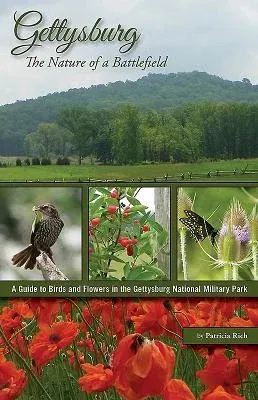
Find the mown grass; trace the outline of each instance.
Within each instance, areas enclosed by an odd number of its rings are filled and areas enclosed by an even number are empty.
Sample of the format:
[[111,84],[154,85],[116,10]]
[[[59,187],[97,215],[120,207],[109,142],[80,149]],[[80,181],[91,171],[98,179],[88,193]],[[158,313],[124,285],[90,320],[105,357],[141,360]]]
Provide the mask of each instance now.
[[117,179],[124,180],[139,179],[139,178],[151,180],[155,177],[162,177],[166,175],[172,177],[176,180],[181,180],[181,174],[186,174],[185,178],[188,179],[188,173],[199,174],[208,174],[208,172],[225,171],[232,171],[237,170],[237,174],[217,176],[193,177],[193,180],[224,181],[257,181],[258,174],[243,174],[241,171],[247,167],[247,170],[258,169],[258,159],[241,160],[220,161],[212,162],[183,163],[173,164],[169,163],[146,165],[119,166],[89,165],[81,165],[59,166],[54,165],[48,166],[29,166],[17,167],[15,166],[0,168],[0,181],[10,181],[15,182],[20,181],[31,180],[50,181],[57,180],[72,181],[93,179],[96,180],[110,180]]

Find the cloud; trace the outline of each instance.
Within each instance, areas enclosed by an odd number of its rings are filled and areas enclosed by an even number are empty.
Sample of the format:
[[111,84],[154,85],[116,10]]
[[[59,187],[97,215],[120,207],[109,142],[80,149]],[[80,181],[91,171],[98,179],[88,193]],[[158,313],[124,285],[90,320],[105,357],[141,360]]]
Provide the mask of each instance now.
[[[87,87],[92,84],[105,83],[112,81],[129,79],[134,80],[150,72],[171,72],[200,70],[221,76],[227,79],[238,80],[248,76],[254,84],[258,82],[258,4],[256,0],[182,0],[115,0],[111,1],[101,0],[94,3],[89,0],[61,0],[49,1],[12,0],[1,7],[0,28],[1,37],[0,52],[2,62],[0,66],[1,104],[39,96],[76,87]],[[87,43],[75,46],[61,57],[67,59],[91,61],[101,55],[110,61],[110,66],[93,71],[89,68],[27,68],[26,55],[19,57],[11,56],[10,51],[17,43],[13,33],[13,14],[16,9],[20,12],[31,9],[38,9],[45,15],[42,27],[50,25],[56,18],[69,18],[69,26],[75,27],[92,26],[98,17],[103,18],[103,26],[115,26],[119,23],[124,26],[138,28],[142,35],[139,43],[133,51],[125,55],[124,58],[146,57],[151,54],[154,58],[169,55],[168,67],[163,70],[156,68],[144,71],[134,68],[111,68],[112,60],[119,55],[118,43],[107,44]],[[56,56],[54,44],[46,43],[29,55],[36,55],[41,59],[48,60],[50,56]]]

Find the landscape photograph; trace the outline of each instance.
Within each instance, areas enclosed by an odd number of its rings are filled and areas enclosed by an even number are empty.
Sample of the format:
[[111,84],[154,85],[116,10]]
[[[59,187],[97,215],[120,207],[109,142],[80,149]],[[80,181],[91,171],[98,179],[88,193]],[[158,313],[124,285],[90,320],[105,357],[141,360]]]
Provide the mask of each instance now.
[[[78,0],[74,8],[67,0],[61,11],[57,0],[50,7],[49,2],[32,7],[30,1],[14,1],[3,4],[2,29],[7,39],[0,46],[0,50],[5,59],[0,72],[0,181],[69,181],[120,180],[221,181],[257,181],[258,159],[258,84],[256,52],[257,44],[253,39],[257,34],[255,26],[256,7],[251,2],[223,3],[219,9],[211,2],[200,8],[185,0],[178,4],[164,0],[160,6],[154,1],[136,0],[134,4],[121,4],[116,1],[109,8],[105,2],[93,6]],[[62,24],[67,35],[73,28],[75,36],[73,43],[57,40],[58,36],[54,22],[57,15],[56,24]],[[112,41],[93,40],[95,29],[108,34],[113,30]],[[45,30],[48,35],[41,43],[39,34]],[[80,44],[77,37],[84,27],[84,33]],[[53,38],[47,25],[54,31]],[[166,39],[161,41],[161,33]],[[156,18],[161,12],[162,18]]]
[[[1,0],[0,19],[0,285],[3,289],[0,300],[0,400],[258,400],[258,302],[255,296],[255,284],[258,279],[258,191],[258,5],[256,0],[96,0]],[[44,253],[49,265],[55,264],[68,282],[47,283],[40,263]],[[210,282],[209,286],[242,288],[243,292],[207,292],[202,288],[205,280]],[[17,285],[44,288],[41,292],[15,292]],[[207,335],[216,328],[220,331],[207,342]],[[196,329],[191,341],[185,340],[192,328]]]
[[136,81],[118,82],[86,88],[72,89],[67,92],[57,93],[0,107],[0,148],[1,157],[0,179],[9,181],[36,180],[66,180],[70,181],[94,179],[116,179],[129,180],[133,178],[151,180],[155,177],[174,180],[257,180],[258,124],[258,86],[245,81],[233,82],[207,73],[195,71],[188,73],[150,74]]

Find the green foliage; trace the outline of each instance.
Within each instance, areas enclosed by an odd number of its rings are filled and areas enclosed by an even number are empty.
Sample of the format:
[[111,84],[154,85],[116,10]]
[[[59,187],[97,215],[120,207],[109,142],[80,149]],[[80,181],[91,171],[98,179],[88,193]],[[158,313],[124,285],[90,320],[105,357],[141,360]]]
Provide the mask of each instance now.
[[37,157],[33,157],[31,163],[33,165],[40,165],[40,159]]
[[106,85],[94,85],[90,88],[72,89],[66,92],[50,94],[35,100],[17,101],[16,103],[0,107],[0,146],[2,155],[24,155],[24,138],[31,132],[35,132],[39,124],[56,122],[61,111],[66,108],[77,107],[87,107],[92,110],[114,109],[128,102],[132,103],[141,109],[154,109],[159,110],[188,103],[197,103],[204,100],[221,102],[248,103],[258,103],[258,87],[245,80],[241,82],[231,82],[203,72],[194,71],[190,73],[152,74],[139,79],[135,82],[130,81],[110,83]]
[[121,108],[117,114],[114,119],[113,125],[112,148],[113,159],[120,164],[133,164],[139,161],[141,149],[140,144],[141,131],[140,130],[140,117],[138,109],[134,106],[128,105]]
[[17,158],[16,161],[16,166],[21,166],[22,164],[22,163],[21,159]]
[[89,228],[89,263],[90,279],[102,279],[144,280],[166,279],[164,272],[158,267],[157,262],[158,242],[162,245],[168,241],[168,234],[159,223],[156,222],[153,217],[144,205],[139,202],[136,197],[140,189],[138,188],[115,188],[117,197],[112,196],[112,192],[107,188],[91,188],[89,194],[90,205],[89,210],[90,223]]
[[57,124],[51,123],[40,123],[37,128],[35,132],[29,134],[25,137],[24,146],[26,153],[33,156],[39,156],[45,158],[49,158],[51,154],[60,154],[65,155],[68,148],[70,148],[70,132],[66,130],[60,128]]
[[41,161],[41,165],[45,166],[50,165],[51,165],[51,159],[47,158],[43,158]]
[[56,165],[70,165],[70,161],[69,158],[65,157],[63,158],[59,157],[56,162]]

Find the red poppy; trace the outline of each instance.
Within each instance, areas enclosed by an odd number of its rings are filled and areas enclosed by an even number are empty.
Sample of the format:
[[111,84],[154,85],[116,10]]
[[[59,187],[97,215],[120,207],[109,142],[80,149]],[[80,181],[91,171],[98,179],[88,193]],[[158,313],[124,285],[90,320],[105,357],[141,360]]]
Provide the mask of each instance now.
[[59,299],[51,298],[47,299],[41,298],[33,298],[28,300],[31,308],[36,316],[37,316],[39,325],[45,324],[49,324],[53,323],[59,311],[60,300]]
[[153,336],[157,336],[164,333],[164,327],[166,326],[168,318],[168,313],[164,306],[163,301],[158,301],[153,300],[149,301],[144,301],[140,304],[139,309],[138,315],[130,317],[134,323],[135,331],[143,334],[148,332]]
[[78,381],[81,386],[82,391],[89,393],[96,392],[104,391],[112,387],[114,378],[113,377],[113,373],[110,367],[106,367],[102,364],[92,365],[88,363],[82,364],[82,368],[87,374],[81,377]]
[[204,392],[201,396],[201,400],[245,400],[245,397],[240,396],[236,394],[229,393],[221,386],[219,386],[214,389],[215,390],[209,391],[209,390]]
[[195,397],[189,388],[184,381],[177,379],[171,379],[168,383],[163,393],[163,399],[166,400],[195,400]]
[[249,318],[251,321],[253,325],[253,326],[258,327],[258,308],[247,308],[247,311]]
[[257,346],[246,345],[244,346],[234,347],[235,354],[235,358],[239,360],[240,361],[240,365],[244,366],[249,372],[258,372],[258,350]]
[[160,395],[171,377],[175,362],[175,356],[173,350],[160,341],[151,341],[138,334],[133,334],[127,336],[121,340],[113,356],[113,369],[115,380],[114,386],[118,392],[127,400],[140,399],[150,396]]
[[77,323],[71,322],[57,322],[50,327],[46,325],[42,325],[41,329],[33,338],[29,348],[29,352],[32,359],[36,362],[37,366],[43,366],[56,356],[60,350],[71,344],[79,332]]
[[14,363],[9,361],[5,361],[0,364],[0,400],[12,400],[17,398],[22,392],[26,386],[27,380],[25,373],[22,369],[17,369]]
[[244,379],[247,375],[247,369],[243,365],[239,365],[238,359],[229,359],[227,358],[223,349],[216,349],[213,354],[209,356],[208,360],[204,369],[203,370],[197,371],[197,375],[200,379],[209,389],[213,389],[218,386],[222,386],[227,388],[228,392],[235,393],[235,385],[239,385],[241,383],[241,379]]
[[21,329],[23,319],[28,319],[33,317],[33,313],[31,309],[28,304],[24,301],[19,300],[19,301],[12,302],[11,307],[4,307],[0,316],[0,325],[4,331],[7,336],[10,337],[16,329]]

